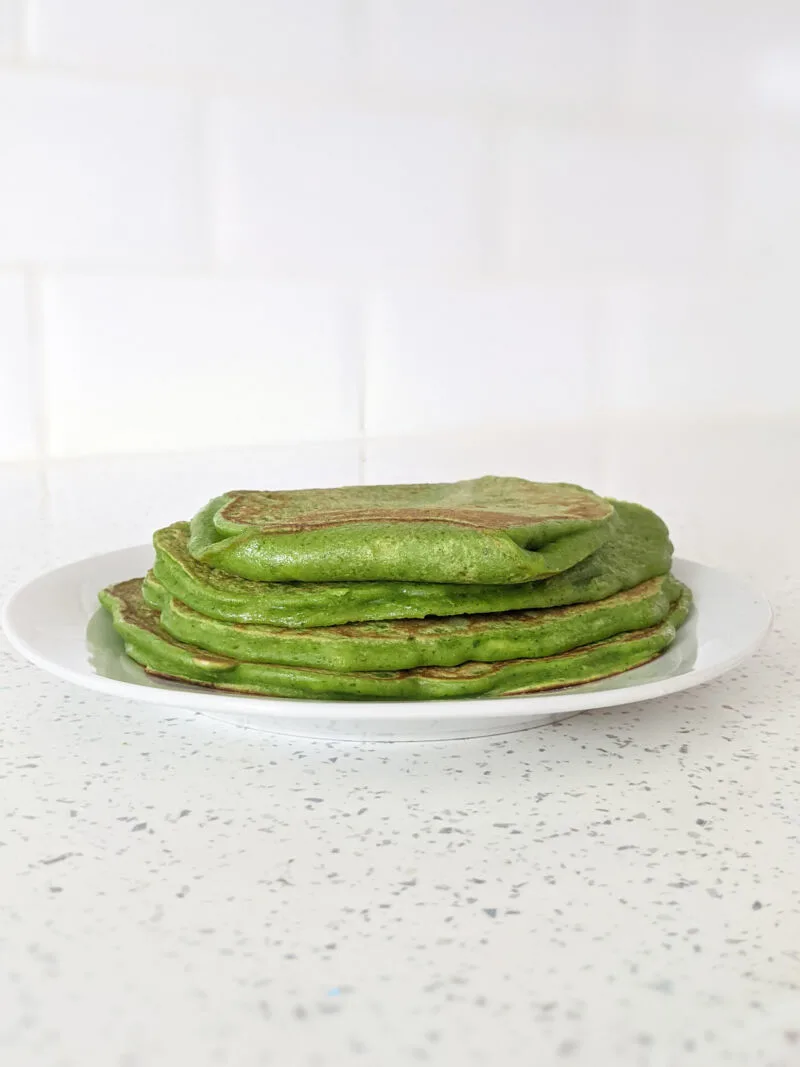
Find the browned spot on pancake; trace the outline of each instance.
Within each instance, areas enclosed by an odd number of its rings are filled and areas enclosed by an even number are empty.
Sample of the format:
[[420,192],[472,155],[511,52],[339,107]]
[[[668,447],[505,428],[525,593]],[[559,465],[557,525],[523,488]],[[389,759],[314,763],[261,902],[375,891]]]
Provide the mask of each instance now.
[[[453,667],[433,667],[415,668],[414,673],[418,676],[443,679],[464,677],[477,674],[481,676],[496,673],[511,665],[525,662],[552,663],[569,661],[583,655],[594,647],[590,644],[541,658],[505,660],[488,663],[474,661]],[[599,643],[604,649],[612,646],[633,643],[656,635],[666,624],[662,623],[651,627],[620,634]]]
[[[494,694],[490,693],[481,695],[497,698],[519,696],[531,693],[573,688],[596,681],[603,680],[620,675],[651,662],[661,656],[665,650],[660,651],[627,667],[608,672],[600,671],[575,681],[537,684],[527,687]],[[145,666],[144,670],[150,675],[183,684],[194,685],[209,689],[224,689],[247,695],[291,700],[303,698],[299,695],[295,697],[286,697],[237,685],[228,685],[211,681],[198,681],[157,671]],[[374,696],[366,698],[328,695],[319,694],[320,699],[349,701],[358,704],[362,699],[375,700]],[[417,669],[413,674],[420,676],[427,672]],[[435,704],[438,698],[428,698],[428,702]],[[479,698],[466,696],[460,699],[477,699]],[[390,693],[385,699],[391,699]]]
[[[276,492],[243,490],[230,493],[220,512],[222,519],[244,527],[255,527],[277,533],[294,533],[309,529],[373,523],[443,523],[485,529],[501,529],[558,521],[596,522],[608,518],[614,509],[610,503],[586,491],[570,487],[522,483],[515,495],[510,492],[505,496],[489,491],[485,500],[469,498],[468,492],[459,487],[415,486],[381,487],[346,487],[341,489]],[[429,499],[435,489],[441,489],[441,500],[432,503]],[[372,492],[378,499],[368,499]]]
[[660,651],[627,667],[622,668],[618,670],[593,674],[576,681],[568,682],[550,683],[519,689],[507,691],[503,696],[516,696],[534,692],[542,692],[550,690],[574,688],[578,686],[596,681],[603,680],[623,674],[653,661],[661,656],[665,650]]
[[[221,689],[231,691],[239,694],[276,699],[296,700],[310,698],[300,696],[290,697],[268,692],[262,689],[258,690],[232,684],[226,684],[222,682],[202,681],[191,679],[175,674],[169,674],[154,670],[144,665],[143,669],[150,675],[172,681],[214,690]],[[340,699],[346,702],[349,698],[352,702],[359,702],[363,698],[353,697],[338,697],[325,694],[319,694],[319,699],[330,700]]]
[[667,622],[661,622],[661,623],[643,630],[636,630],[620,634],[611,639],[614,643],[621,644],[625,644],[638,641],[639,639],[653,636],[663,629]]
[[[662,589],[665,579],[664,575],[658,577],[649,579],[642,583],[627,590],[614,594],[613,599],[615,603],[628,602],[634,602],[639,600],[643,597],[649,596],[657,593]],[[586,605],[574,605],[579,609]]]
[[225,518],[243,525],[253,526],[275,533],[298,533],[304,530],[349,525],[384,523],[435,523],[464,526],[482,529],[504,529],[517,526],[530,526],[548,521],[599,518],[605,517],[567,512],[537,516],[515,513],[473,509],[375,509],[321,511],[291,522],[259,517],[248,520],[240,517],[225,507],[224,513]]
[[236,666],[238,662],[227,657],[206,651],[195,646],[175,639],[165,632],[160,622],[161,614],[159,610],[151,608],[144,600],[141,591],[142,579],[138,578],[122,582],[108,588],[108,592],[119,601],[121,621],[144,630],[161,640],[178,647],[190,654],[197,665],[219,669],[228,669]]
[[142,579],[141,577],[131,578],[107,587],[107,591],[111,594],[122,598],[135,597],[139,595]]
[[108,587],[107,592],[120,601],[120,613],[123,621],[130,622],[160,637],[164,635],[160,627],[160,613],[148,606],[143,598],[141,589],[143,578],[134,578]]
[[[207,681],[202,681],[191,679],[175,674],[170,674],[155,670],[146,666],[142,666],[146,673],[152,676],[179,683],[184,684],[197,686],[209,689],[233,688],[229,686],[223,686],[218,683]],[[241,692],[259,696],[268,696],[268,694],[251,690],[241,690]],[[236,692],[240,691],[237,686]]]

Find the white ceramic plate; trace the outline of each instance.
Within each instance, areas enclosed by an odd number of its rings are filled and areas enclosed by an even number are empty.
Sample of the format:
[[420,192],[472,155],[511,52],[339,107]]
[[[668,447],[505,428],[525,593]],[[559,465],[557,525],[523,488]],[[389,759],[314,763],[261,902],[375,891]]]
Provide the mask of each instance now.
[[684,560],[675,560],[674,573],[694,590],[695,610],[671,648],[656,661],[604,681],[526,696],[418,702],[348,702],[259,697],[216,692],[151,677],[127,657],[105,611],[98,608],[97,590],[109,584],[145,573],[152,561],[151,546],[139,546],[89,558],[48,572],[19,589],[8,601],[2,621],[11,644],[32,663],[70,682],[102,693],[156,704],[196,710],[224,720],[277,733],[347,739],[406,740],[459,738],[500,733],[549,723],[581,711],[637,702],[678,692],[716,678],[754,651],[771,626],[771,609],[766,599],[736,578],[712,568]]

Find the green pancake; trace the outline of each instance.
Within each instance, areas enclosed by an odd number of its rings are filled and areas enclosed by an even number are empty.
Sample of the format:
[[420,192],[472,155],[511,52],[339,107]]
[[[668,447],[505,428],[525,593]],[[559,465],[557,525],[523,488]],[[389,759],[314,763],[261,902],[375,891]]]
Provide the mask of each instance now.
[[207,616],[229,622],[262,623],[286,627],[333,626],[351,622],[443,616],[550,607],[600,600],[668,572],[673,551],[665,524],[653,512],[637,504],[613,501],[617,518],[614,533],[597,551],[563,573],[535,582],[512,585],[392,582],[305,582],[269,583],[252,581],[224,573],[194,559],[188,551],[189,525],[181,522],[157,531],[154,537],[155,558],[154,575],[173,597]]
[[630,590],[592,604],[549,609],[418,620],[396,620],[307,629],[296,629],[224,622],[206,617],[169,596],[165,588],[150,574],[141,583],[145,603],[159,611],[163,629],[175,639],[239,661],[294,665],[336,671],[394,671],[426,666],[454,666],[470,661],[491,662],[553,655],[626,632],[650,627],[663,621],[680,590],[677,581],[669,576],[654,578]]
[[213,500],[192,519],[189,551],[194,558],[230,574],[258,581],[402,581],[471,584],[516,584],[538,579],[566,570],[595,551],[614,531],[614,508],[610,502],[583,488],[561,483],[534,483],[523,479],[489,477],[443,484],[348,487],[277,492],[236,490]]
[[244,663],[199,649],[170,637],[160,624],[159,613],[144,602],[141,579],[133,579],[100,592],[100,601],[111,613],[114,626],[122,636],[127,653],[151,673],[174,680],[199,684],[213,688],[260,695],[317,699],[425,700],[461,697],[512,695],[594,681],[636,667],[657,656],[673,642],[678,627],[687,619],[692,597],[687,587],[679,586],[679,596],[666,619],[657,625],[617,636],[558,655],[534,659],[516,659],[490,663],[469,662],[455,667],[422,667],[404,671],[340,672],[315,668],[259,663]]

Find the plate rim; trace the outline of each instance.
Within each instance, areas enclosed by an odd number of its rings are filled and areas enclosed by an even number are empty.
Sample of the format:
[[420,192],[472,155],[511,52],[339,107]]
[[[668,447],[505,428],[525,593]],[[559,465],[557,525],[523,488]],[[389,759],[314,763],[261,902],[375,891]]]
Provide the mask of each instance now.
[[43,655],[17,632],[13,616],[18,603],[38,583],[63,577],[65,572],[91,565],[111,564],[114,558],[153,550],[147,543],[95,554],[51,568],[18,585],[4,601],[1,625],[10,644],[23,658],[48,673],[90,691],[146,703],[218,713],[228,709],[290,719],[356,719],[360,720],[485,718],[528,719],[614,707],[672,695],[709,682],[734,668],[757,650],[774,624],[774,611],[768,598],[748,581],[721,568],[680,557],[673,559],[673,567],[703,570],[739,587],[763,613],[759,628],[746,644],[702,668],[693,667],[684,673],[616,689],[585,689],[578,687],[512,696],[416,701],[373,701],[323,700],[263,696],[161,684],[143,685],[69,667]]

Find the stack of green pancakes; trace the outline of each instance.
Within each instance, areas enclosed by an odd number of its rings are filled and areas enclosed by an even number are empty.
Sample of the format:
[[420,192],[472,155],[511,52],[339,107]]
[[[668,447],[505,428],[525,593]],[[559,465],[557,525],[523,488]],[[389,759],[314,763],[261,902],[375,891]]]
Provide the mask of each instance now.
[[606,499],[575,485],[486,477],[458,483],[359,487],[290,491],[233,491],[212,500],[189,522],[177,522],[154,533],[155,562],[150,573],[103,589],[99,597],[124,641],[127,654],[155,675],[224,690],[294,698],[408,700],[520,694],[595,681],[641,665],[666,650],[690,612],[691,592],[670,574],[672,547],[663,520],[641,505]]

